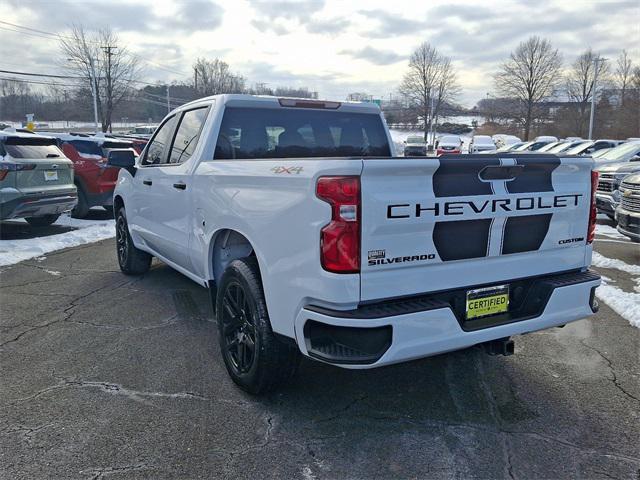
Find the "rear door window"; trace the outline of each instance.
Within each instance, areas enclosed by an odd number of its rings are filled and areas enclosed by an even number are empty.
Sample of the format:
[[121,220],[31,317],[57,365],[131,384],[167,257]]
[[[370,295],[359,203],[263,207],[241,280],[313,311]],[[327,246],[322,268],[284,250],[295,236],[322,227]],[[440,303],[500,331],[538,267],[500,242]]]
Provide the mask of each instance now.
[[147,146],[145,155],[141,165],[159,165],[166,164],[168,160],[168,150],[175,131],[176,117],[172,115],[156,132],[156,133]]
[[390,157],[390,150],[385,130],[379,114],[343,112],[336,111],[277,108],[236,108],[230,107],[225,110],[215,152],[215,159],[299,158],[322,157]]
[[200,134],[208,113],[208,107],[186,111],[182,117],[173,142],[169,159],[169,163],[174,164],[182,163],[188,160],[193,153],[198,142]]

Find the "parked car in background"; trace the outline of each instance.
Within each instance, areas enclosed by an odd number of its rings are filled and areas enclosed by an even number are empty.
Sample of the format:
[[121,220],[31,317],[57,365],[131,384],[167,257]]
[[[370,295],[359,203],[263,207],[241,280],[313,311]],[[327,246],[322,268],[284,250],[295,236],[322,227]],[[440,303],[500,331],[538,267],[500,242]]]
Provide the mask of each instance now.
[[518,142],[513,144],[504,146],[492,151],[486,151],[481,153],[501,153],[510,151],[514,151],[522,146],[527,142]]
[[140,125],[142,126],[137,126],[131,129],[127,134],[133,135],[137,137],[149,139],[153,134],[157,128],[157,125]]
[[428,148],[426,142],[422,136],[408,136],[405,141],[404,152],[404,156],[426,156]]
[[113,149],[131,149],[135,152],[133,142],[101,136],[95,136],[80,134],[51,133],[50,135],[56,138],[58,145],[64,153],[73,163],[75,171],[74,181],[78,190],[78,202],[71,215],[76,218],[85,218],[92,206],[101,206],[112,213],[113,193],[119,169],[107,165],[108,152]]
[[575,140],[573,141],[564,141],[554,142],[546,145],[539,149],[538,152],[556,153],[562,153],[570,149],[575,147],[581,143],[588,142],[584,140]]
[[537,136],[536,138],[535,136],[534,142],[547,142],[545,143],[557,142],[558,140],[558,138],[554,136]]
[[566,142],[558,141],[556,142],[551,142],[537,150],[538,152],[542,153],[547,152],[556,147],[563,145]]
[[611,148],[605,148],[607,149],[602,149],[597,151],[592,154],[591,153],[591,157],[595,159],[600,157],[602,156],[611,150]]
[[77,203],[77,191],[73,179],[73,164],[58,147],[54,138],[0,130],[0,220],[19,218],[23,218],[31,225],[37,227],[53,224],[63,212],[70,211]]
[[551,143],[557,143],[557,140],[552,139],[556,137],[537,137],[537,139],[532,142],[524,151],[529,151],[534,152]]
[[640,173],[640,161],[630,161],[627,162],[608,164],[598,167],[599,179],[596,195],[596,205],[599,213],[603,213],[613,219],[616,209],[620,202],[621,198],[620,186],[626,177],[632,174]]
[[460,154],[462,147],[462,141],[461,137],[453,135],[445,135],[436,139],[435,147],[437,156],[445,154]]
[[621,200],[615,212],[615,217],[617,224],[617,230],[630,238],[634,241],[640,242],[640,172],[626,177],[622,182],[620,188],[621,196]]
[[469,144],[468,151],[470,154],[483,152],[484,151],[488,151],[495,150],[496,146],[493,140],[490,136],[486,135],[474,135],[471,139]]
[[599,150],[607,148],[613,148],[623,143],[623,141],[617,140],[596,140],[594,141],[587,141],[586,143],[582,143],[571,149],[566,152],[567,154],[574,155],[590,155]]
[[502,134],[497,134],[492,136],[492,138],[497,148],[506,147],[521,142],[521,139],[516,136],[512,135]]
[[597,167],[607,164],[622,162],[637,161],[640,157],[640,141],[632,142],[624,143],[616,147],[612,148],[603,154],[594,159]]

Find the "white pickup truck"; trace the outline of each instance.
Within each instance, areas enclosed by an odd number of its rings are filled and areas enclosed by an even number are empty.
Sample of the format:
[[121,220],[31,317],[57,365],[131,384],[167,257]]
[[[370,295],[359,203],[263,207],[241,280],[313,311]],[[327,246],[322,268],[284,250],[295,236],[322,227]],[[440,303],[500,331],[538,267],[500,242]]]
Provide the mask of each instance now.
[[601,279],[589,269],[595,225],[594,192],[598,181],[591,158],[548,155],[453,155],[436,158],[398,158],[381,113],[376,105],[241,95],[220,95],[185,104],[165,117],[138,160],[130,151],[112,151],[108,162],[122,168],[114,195],[118,261],[124,274],[144,274],[154,256],[210,290],[217,318],[222,356],[232,380],[249,392],[259,393],[276,387],[295,373],[300,354],[345,368],[373,368],[485,343],[493,353],[513,353],[510,336],[566,324],[592,315],[598,308],[593,294]]

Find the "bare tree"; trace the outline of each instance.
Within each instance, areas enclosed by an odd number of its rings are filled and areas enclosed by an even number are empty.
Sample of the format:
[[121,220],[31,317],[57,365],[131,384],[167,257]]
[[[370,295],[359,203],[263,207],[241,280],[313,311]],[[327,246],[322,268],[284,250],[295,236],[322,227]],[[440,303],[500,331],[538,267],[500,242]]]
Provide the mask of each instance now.
[[135,82],[140,78],[142,71],[137,58],[129,54],[125,46],[119,45],[119,38],[109,27],[93,32],[87,32],[82,25],[73,25],[70,35],[60,38],[60,45],[62,53],[67,61],[64,65],[66,70],[75,76],[80,77],[80,86],[93,89],[92,81],[94,81],[97,94],[97,105],[103,133],[111,130],[113,112],[115,107],[131,94]]
[[195,77],[195,87],[198,93],[204,96],[229,93],[241,93],[245,91],[245,80],[242,76],[232,73],[228,64],[218,59],[210,60],[203,58],[198,58],[193,66]]
[[424,136],[427,141],[429,131],[437,111],[445,102],[452,99],[459,91],[457,84],[455,72],[448,57],[443,56],[432,46],[427,42],[423,42],[412,54],[409,63],[409,69],[405,74],[399,89],[400,93],[408,100],[409,104],[415,107],[424,122]]
[[620,90],[620,102],[623,107],[625,103],[625,96],[632,79],[633,68],[632,61],[629,57],[627,51],[623,49],[618,57],[617,62],[616,69],[614,73],[614,80],[618,89]]
[[535,105],[551,95],[561,79],[560,70],[562,66],[562,57],[549,41],[533,35],[527,40],[519,44],[515,51],[511,53],[510,57],[502,66],[494,78],[497,89],[504,96],[518,99],[522,110],[518,113],[519,121],[524,125],[524,138],[528,140],[531,130],[532,124],[539,115]]
[[435,124],[438,125],[438,120],[445,106],[452,103],[461,91],[459,84],[457,82],[457,76],[449,57],[442,57],[440,66],[440,70],[435,97],[435,108],[434,110]]
[[[588,120],[590,109],[590,103],[593,95],[598,95],[598,92],[594,92],[594,81],[596,74],[595,60],[600,57],[590,48],[577,57],[566,77],[566,87],[568,96],[570,100],[577,103],[576,107],[573,111],[575,130],[576,135],[582,136],[587,133]],[[607,63],[603,61],[598,61],[597,76],[601,91],[609,72],[609,68]]]

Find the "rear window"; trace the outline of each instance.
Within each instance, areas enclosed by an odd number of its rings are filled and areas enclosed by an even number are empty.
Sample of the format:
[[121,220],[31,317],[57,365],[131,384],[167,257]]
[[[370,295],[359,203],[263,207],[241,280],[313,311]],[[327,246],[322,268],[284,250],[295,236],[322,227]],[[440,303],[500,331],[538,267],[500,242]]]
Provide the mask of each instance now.
[[102,157],[102,150],[99,145],[95,142],[78,140],[70,140],[72,141],[64,142],[73,146],[80,154],[89,155],[96,155]]
[[347,112],[303,110],[281,108],[271,109],[231,108],[225,110],[215,152],[215,159],[297,158],[322,157],[370,157],[390,157],[390,150],[382,120],[378,114],[363,114]]
[[10,139],[0,144],[0,152],[4,155],[8,155],[13,158],[20,159],[38,159],[63,157],[64,155],[57,146],[49,144],[30,144],[26,141],[24,142],[14,139]]

